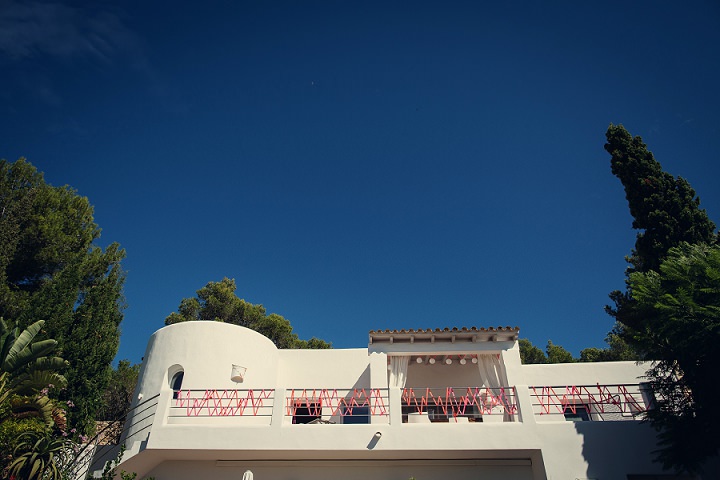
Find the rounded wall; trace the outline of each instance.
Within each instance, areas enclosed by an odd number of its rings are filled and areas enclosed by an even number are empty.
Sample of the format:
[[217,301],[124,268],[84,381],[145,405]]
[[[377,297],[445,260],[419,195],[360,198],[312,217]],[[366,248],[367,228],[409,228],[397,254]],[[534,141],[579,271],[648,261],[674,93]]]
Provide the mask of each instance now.
[[[184,372],[182,389],[229,389],[272,388],[276,385],[278,351],[272,341],[260,334],[247,328],[221,322],[203,321],[191,321],[168,326],[157,331],[151,336],[145,356],[145,367],[139,382],[139,391],[145,398],[157,394],[163,389],[170,389],[169,381],[173,374],[181,367]],[[233,365],[238,365],[246,368],[243,380],[239,382],[231,380]]]
[[[183,371],[182,390],[276,388],[277,379],[278,349],[267,337],[247,328],[221,322],[203,321],[189,321],[168,326],[156,331],[149,340],[131,408],[162,392],[171,390],[170,382],[178,372]],[[233,364],[245,368],[242,381],[232,381]],[[125,425],[131,425],[130,430],[136,430],[131,411]],[[136,426],[145,427],[146,422]],[[128,437],[133,432],[127,431]]]

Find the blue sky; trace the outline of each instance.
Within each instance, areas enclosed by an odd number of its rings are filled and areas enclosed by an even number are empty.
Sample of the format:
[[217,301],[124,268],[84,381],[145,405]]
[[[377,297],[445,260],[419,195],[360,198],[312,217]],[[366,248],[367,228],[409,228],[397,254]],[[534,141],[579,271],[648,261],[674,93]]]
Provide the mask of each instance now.
[[609,123],[623,123],[633,135],[641,135],[668,172],[688,178],[712,219],[720,222],[719,166],[720,136],[720,6],[712,2],[488,2],[207,2],[174,2],[172,10],[150,2],[0,2],[0,158],[27,157],[53,185],[70,184],[93,203],[103,245],[116,240],[127,250],[126,308],[119,357],[139,363],[149,336],[180,303],[209,281],[235,277],[241,297],[289,319],[302,339],[317,335],[339,347],[365,347],[369,329],[519,325],[522,335],[543,348],[549,338],[576,354],[584,347],[601,346],[613,320],[602,311],[609,291],[623,288],[624,257],[633,247],[635,237],[620,181],[611,175],[603,137]]

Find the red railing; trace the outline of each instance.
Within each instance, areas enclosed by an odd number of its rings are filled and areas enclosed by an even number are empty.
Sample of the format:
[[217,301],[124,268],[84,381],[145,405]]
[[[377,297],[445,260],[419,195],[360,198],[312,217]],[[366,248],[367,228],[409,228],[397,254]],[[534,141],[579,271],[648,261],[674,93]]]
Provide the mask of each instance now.
[[301,389],[287,389],[286,394],[286,416],[292,417],[294,423],[309,423],[313,422],[336,423],[330,418],[342,419],[342,423],[348,423],[348,417],[358,417],[359,421],[352,423],[369,423],[370,417],[380,416],[385,417],[389,415],[387,389],[337,389],[315,388],[303,388]]
[[517,406],[515,400],[515,387],[499,387],[495,388],[483,387],[448,387],[446,388],[404,388],[402,396],[403,413],[430,413],[442,419],[462,417],[467,417],[474,419],[490,415],[499,415],[512,417],[517,414]]
[[539,415],[564,414],[572,413],[574,415],[583,410],[587,412],[598,420],[619,420],[636,418],[641,415],[647,410],[645,396],[639,384],[623,384],[603,385],[598,384],[594,385],[548,386],[531,386],[531,397],[534,397],[533,405],[534,409]]
[[205,390],[183,390],[175,392],[170,414],[171,417],[196,417],[259,416],[271,417],[274,400],[274,389],[249,389],[245,390],[231,389],[207,389]]

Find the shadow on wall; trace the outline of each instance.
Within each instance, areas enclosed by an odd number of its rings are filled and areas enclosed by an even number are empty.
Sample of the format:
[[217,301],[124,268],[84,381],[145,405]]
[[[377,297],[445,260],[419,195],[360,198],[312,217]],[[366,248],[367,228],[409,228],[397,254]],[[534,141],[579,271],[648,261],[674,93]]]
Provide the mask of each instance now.
[[625,480],[648,480],[656,478],[655,475],[663,475],[662,480],[694,480],[694,477],[674,476],[669,472],[663,471],[661,465],[652,462],[653,455],[652,451],[657,448],[655,432],[650,426],[639,421],[576,421],[574,425],[576,430],[583,438],[582,454],[588,465],[587,477],[592,479],[596,478],[601,479],[609,478]]
[[329,386],[326,390],[318,391],[314,388],[304,388],[292,389],[290,394],[293,398],[292,423],[297,424],[319,423],[366,424],[371,423],[371,414],[374,396],[370,386],[370,366],[368,365],[350,387],[345,386],[339,387]]

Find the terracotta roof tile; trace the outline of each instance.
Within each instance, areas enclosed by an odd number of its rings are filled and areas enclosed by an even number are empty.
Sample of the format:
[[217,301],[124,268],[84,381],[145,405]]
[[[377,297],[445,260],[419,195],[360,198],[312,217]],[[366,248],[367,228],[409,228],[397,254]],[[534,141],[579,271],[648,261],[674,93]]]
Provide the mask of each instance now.
[[512,332],[519,331],[519,327],[512,327],[508,326],[504,327],[501,326],[497,327],[482,328],[472,327],[454,327],[450,328],[450,327],[430,329],[409,329],[393,330],[389,329],[381,330],[371,330],[368,334],[404,334],[441,333],[464,332]]

